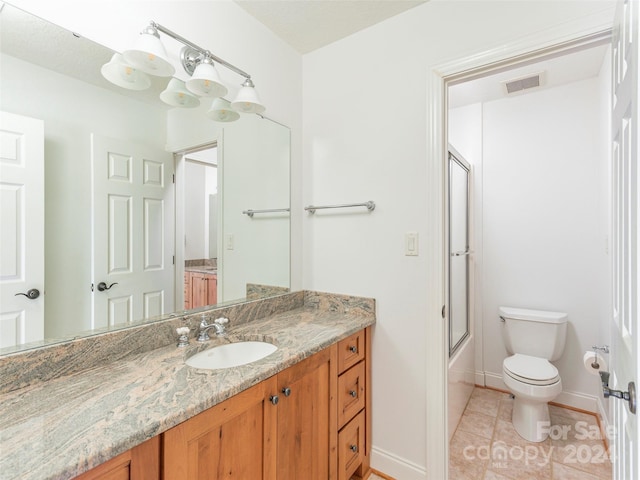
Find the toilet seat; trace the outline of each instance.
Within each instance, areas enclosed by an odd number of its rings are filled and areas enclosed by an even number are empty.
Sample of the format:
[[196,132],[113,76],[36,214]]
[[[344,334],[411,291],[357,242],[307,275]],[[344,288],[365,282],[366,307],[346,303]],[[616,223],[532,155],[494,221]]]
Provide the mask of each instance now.
[[559,381],[560,377],[557,368],[545,359],[528,355],[516,354],[505,359],[503,363],[503,369],[505,373],[515,380],[531,385],[551,385]]

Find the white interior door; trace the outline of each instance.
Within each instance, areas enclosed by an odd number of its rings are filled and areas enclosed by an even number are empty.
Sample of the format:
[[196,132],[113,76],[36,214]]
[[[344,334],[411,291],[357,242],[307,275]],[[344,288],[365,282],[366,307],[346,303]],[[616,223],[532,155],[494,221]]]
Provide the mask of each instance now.
[[[41,120],[0,111],[0,348],[41,340],[44,336],[44,125]],[[19,295],[31,291],[31,296]]]
[[[620,0],[615,23],[612,49],[613,57],[613,109],[612,128],[613,150],[612,160],[613,166],[613,250],[614,268],[612,339],[612,363],[609,384],[611,388],[625,391],[629,390],[629,382],[637,382],[638,366],[638,329],[639,298],[638,290],[640,286],[638,249],[640,238],[639,234],[638,210],[640,199],[638,187],[638,127],[638,69],[640,65],[638,58],[638,2],[634,0]],[[628,402],[611,398],[615,434],[612,439],[615,478],[620,480],[639,478],[638,461],[638,416],[632,413]]]
[[93,328],[126,324],[133,321],[174,311],[174,214],[173,157],[171,153],[125,141],[92,135],[93,162],[92,166],[93,186]]

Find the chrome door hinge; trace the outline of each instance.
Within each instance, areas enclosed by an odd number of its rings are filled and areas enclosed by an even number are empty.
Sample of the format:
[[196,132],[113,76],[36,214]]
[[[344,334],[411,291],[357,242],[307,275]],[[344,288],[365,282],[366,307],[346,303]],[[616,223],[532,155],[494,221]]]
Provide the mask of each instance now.
[[443,319],[447,318],[446,317],[446,305],[443,305],[442,307],[441,314]]

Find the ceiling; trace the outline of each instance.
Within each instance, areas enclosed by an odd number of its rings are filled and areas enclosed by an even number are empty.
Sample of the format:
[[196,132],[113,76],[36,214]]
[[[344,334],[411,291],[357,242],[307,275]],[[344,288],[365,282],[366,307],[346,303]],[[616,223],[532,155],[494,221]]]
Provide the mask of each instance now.
[[423,3],[429,0],[234,0],[237,4],[300,53],[307,53],[341,39]]
[[[512,68],[469,81],[451,86],[448,90],[448,108],[454,108],[476,103],[487,102],[503,98],[512,97],[559,86],[586,79],[597,77],[605,60],[609,44],[605,43],[594,47],[578,49],[573,52]],[[541,73],[541,85],[537,87],[507,95],[504,82],[519,79]]]

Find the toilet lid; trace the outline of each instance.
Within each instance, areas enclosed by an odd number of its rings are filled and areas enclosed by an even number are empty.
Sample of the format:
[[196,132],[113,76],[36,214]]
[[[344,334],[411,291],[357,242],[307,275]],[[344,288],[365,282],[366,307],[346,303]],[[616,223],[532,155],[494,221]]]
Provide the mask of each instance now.
[[557,368],[545,359],[521,354],[516,354],[505,359],[503,365],[506,372],[515,379],[531,384],[540,385],[546,385],[554,383],[559,379],[559,374]]

